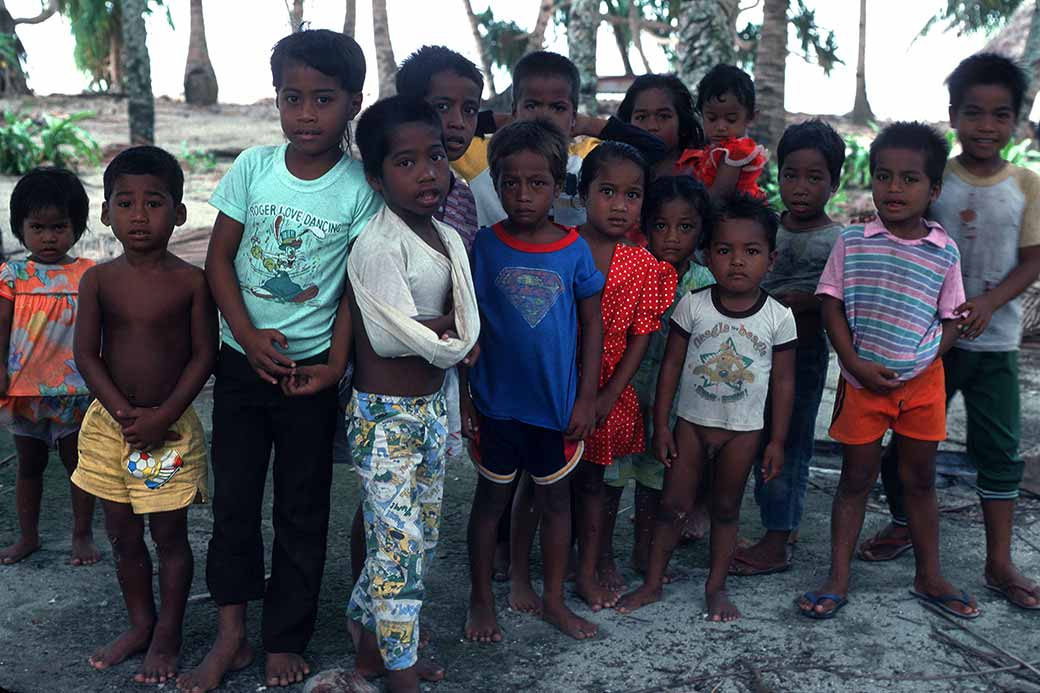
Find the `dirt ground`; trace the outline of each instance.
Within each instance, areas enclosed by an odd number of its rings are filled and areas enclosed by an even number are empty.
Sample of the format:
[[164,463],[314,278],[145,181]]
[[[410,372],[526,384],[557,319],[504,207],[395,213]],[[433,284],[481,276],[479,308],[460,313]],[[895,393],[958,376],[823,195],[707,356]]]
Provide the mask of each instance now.
[[[537,619],[508,610],[504,585],[496,589],[504,642],[479,646],[461,640],[467,593],[465,526],[476,473],[466,460],[453,460],[447,475],[442,530],[423,623],[434,632],[430,653],[449,670],[446,681],[426,688],[437,693],[478,690],[592,691],[988,691],[997,690],[1040,691],[1040,675],[1008,671],[986,674],[979,671],[1009,667],[1014,661],[996,647],[1027,660],[1040,660],[1040,615],[1017,610],[981,587],[985,539],[969,476],[941,477],[943,563],[951,580],[976,595],[985,615],[967,626],[974,636],[929,613],[908,596],[914,566],[908,557],[886,565],[856,562],[850,604],[834,621],[818,622],[799,617],[791,600],[817,585],[828,568],[828,518],[840,460],[823,444],[813,474],[793,570],[780,575],[732,580],[731,592],[746,617],[732,624],[705,623],[702,590],[708,567],[705,541],[681,548],[673,561],[686,577],[666,589],[664,601],[626,617],[610,610],[593,616],[571,596],[571,606],[600,625],[601,635],[588,643],[571,641]],[[43,549],[22,563],[0,569],[0,691],[137,691],[145,687],[131,682],[139,657],[101,674],[89,669],[86,657],[125,628],[125,615],[99,511],[94,525],[105,559],[93,568],[67,566],[71,515],[62,467],[55,460],[47,470],[42,527]],[[349,525],[359,494],[354,472],[342,465],[336,467],[328,558],[317,627],[308,655],[315,670],[350,666],[353,656],[343,612],[349,592]],[[271,104],[198,109],[162,100],[158,104],[158,142],[180,155],[182,148],[230,151],[258,143],[281,141]],[[211,524],[210,508],[198,505],[189,512],[197,569],[185,625],[182,665],[188,668],[202,660],[215,629],[215,605],[205,597],[204,560]],[[230,159],[222,158],[216,171],[190,174],[186,195],[189,213],[179,251],[199,262],[213,213],[204,202]],[[97,110],[100,116],[86,125],[106,149],[125,141],[125,103],[63,96],[45,101],[48,111]],[[1040,577],[1040,501],[1033,496],[1020,501],[1015,544],[1015,559],[1031,575]],[[1040,450],[1040,352],[1023,350],[1024,453]],[[0,448],[0,545],[15,539],[14,487],[16,470],[10,438],[1,437]],[[224,691],[264,691],[262,659],[227,679]],[[616,539],[619,558],[631,550],[631,490],[623,498]],[[960,409],[955,404],[945,462],[957,467],[964,438]],[[745,498],[742,535],[755,537],[762,530],[750,491]],[[97,257],[110,253],[97,227],[82,247]],[[100,171],[87,172],[94,218],[100,208]],[[0,226],[6,227],[6,202],[14,178],[0,178]],[[863,533],[874,532],[886,519],[875,498]],[[207,388],[197,401],[201,417],[208,427],[211,398]],[[258,645],[259,604],[250,606],[251,639]],[[821,441],[833,389],[821,409]],[[40,109],[42,101],[21,103],[26,110]],[[10,252],[12,239],[6,234],[3,246]],[[270,541],[269,512],[264,527]]]

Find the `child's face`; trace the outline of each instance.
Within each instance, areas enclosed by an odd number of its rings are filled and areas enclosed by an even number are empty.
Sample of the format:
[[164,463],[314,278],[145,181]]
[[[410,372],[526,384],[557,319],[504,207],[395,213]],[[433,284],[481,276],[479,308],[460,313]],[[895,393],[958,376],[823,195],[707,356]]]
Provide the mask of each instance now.
[[159,177],[152,175],[127,175],[118,176],[114,182],[110,198],[102,204],[101,223],[109,226],[126,251],[141,253],[165,249],[175,227],[183,224],[186,218],[185,205],[174,202],[165,184]]
[[571,85],[569,80],[561,76],[530,76],[514,87],[520,92],[515,102],[513,116],[520,121],[542,119],[553,123],[570,139],[576,117],[575,106],[571,100]]
[[708,265],[720,287],[730,294],[747,294],[758,289],[762,279],[772,266],[775,253],[770,251],[766,232],[758,222],[747,219],[722,219],[712,239],[709,250]]
[[520,226],[535,227],[546,219],[554,201],[559,193],[559,186],[554,179],[548,162],[544,156],[532,151],[520,151],[503,158],[500,167],[499,178],[496,185],[502,205],[512,223]]
[[703,222],[701,215],[689,202],[681,198],[675,198],[664,203],[649,224],[649,249],[657,259],[665,261],[678,268],[684,264],[693,254],[698,244]]
[[395,128],[390,137],[388,152],[382,163],[381,178],[368,180],[373,188],[382,195],[388,207],[407,221],[430,218],[442,204],[449,187],[449,169],[447,156],[440,132],[425,123],[406,123]]
[[877,151],[875,168],[871,178],[872,196],[880,219],[888,227],[920,219],[939,194],[940,184],[931,182],[925,172],[925,154],[921,151],[899,148],[890,148]]
[[811,221],[824,214],[824,209],[834,190],[835,184],[831,179],[826,160],[820,151],[814,148],[794,150],[786,156],[779,174],[781,198],[789,214],[795,219],[801,221]]
[[624,160],[606,161],[591,182],[586,196],[583,202],[587,212],[588,223],[598,232],[612,239],[623,239],[628,231],[639,224],[643,200],[645,183],[643,170],[631,161]]
[[60,264],[76,241],[71,219],[66,211],[52,207],[31,211],[22,222],[21,228],[23,243],[33,260],[45,264]]
[[362,94],[352,94],[344,90],[337,78],[325,74],[301,62],[289,61],[283,69],[281,86],[276,94],[281,127],[292,148],[301,154],[314,157],[339,149],[348,124],[360,111]]
[[471,142],[476,130],[481,94],[476,83],[450,70],[446,70],[433,75],[430,80],[426,100],[440,115],[444,132],[446,149],[449,160],[454,161],[462,157]]
[[955,129],[965,155],[976,161],[990,161],[1000,158],[1000,153],[1010,140],[1017,121],[1011,91],[1003,85],[975,84],[967,90],[963,101],[958,109],[950,111],[951,126]]
[[737,99],[736,95],[732,92],[727,91],[718,97],[710,99],[703,105],[703,124],[706,136],[710,139],[712,144],[718,144],[729,138],[740,138],[746,136],[748,126],[753,122],[754,116]]
[[631,124],[655,135],[665,143],[669,152],[673,152],[679,149],[679,122],[673,99],[670,93],[665,89],[655,87],[646,89],[639,93],[635,99],[632,113]]

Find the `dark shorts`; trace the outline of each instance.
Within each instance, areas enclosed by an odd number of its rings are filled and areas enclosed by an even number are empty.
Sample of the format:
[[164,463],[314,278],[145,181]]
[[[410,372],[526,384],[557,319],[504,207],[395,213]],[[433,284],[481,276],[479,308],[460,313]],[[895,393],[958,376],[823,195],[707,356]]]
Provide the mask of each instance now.
[[493,483],[508,484],[516,478],[518,471],[526,471],[537,485],[546,485],[554,483],[566,477],[576,467],[584,451],[583,441],[567,441],[561,431],[547,429],[517,421],[480,417],[479,438],[471,453],[480,475]]

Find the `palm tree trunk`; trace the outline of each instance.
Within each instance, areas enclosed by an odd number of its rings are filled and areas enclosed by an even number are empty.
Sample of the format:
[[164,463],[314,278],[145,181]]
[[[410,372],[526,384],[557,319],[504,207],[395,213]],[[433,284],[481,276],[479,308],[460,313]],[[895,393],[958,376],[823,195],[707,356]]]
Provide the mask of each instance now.
[[628,43],[624,35],[621,25],[612,25],[612,30],[619,53],[623,63],[624,73],[627,77],[635,74],[628,53]]
[[386,0],[372,0],[373,29],[379,87],[379,97],[383,98],[394,95],[396,91],[395,78],[397,67],[390,37]]
[[479,21],[473,10],[471,0],[463,0],[463,2],[470,24],[474,40],[477,48],[489,93],[490,98],[494,98],[497,94],[492,69],[492,62],[479,30]]
[[291,9],[289,8],[287,2],[286,6],[289,11],[289,21],[291,32],[295,33],[302,30],[303,18],[303,0],[293,0]]
[[633,1],[629,1],[628,16],[629,29],[632,38],[632,42],[635,47],[644,67],[644,71],[649,74],[652,70],[644,50],[642,42],[642,37],[641,14],[638,4]]
[[853,122],[860,125],[865,125],[875,120],[866,92],[865,77],[866,14],[866,0],[860,0],[859,32],[856,77],[856,88],[854,105],[851,115]]
[[1034,7],[1025,44],[1021,61],[1030,76],[1029,84],[1023,102],[1023,109],[1025,117],[1020,125],[1019,137],[1030,137],[1037,141],[1035,133],[1029,121],[1029,115],[1040,89],[1040,0],[1035,0]]
[[756,104],[759,111],[755,124],[755,134],[758,142],[771,149],[778,141],[785,126],[784,92],[788,34],[787,15],[789,0],[764,0],[762,28],[757,50],[755,69]]
[[0,96],[23,94],[31,94],[22,64],[25,57],[25,50],[16,33],[16,26],[24,24],[38,24],[44,21],[56,13],[58,9],[58,0],[50,0],[41,9],[40,13],[34,17],[14,18],[7,9],[5,1],[0,0],[0,35],[10,37],[11,44],[5,54],[0,56]]
[[736,60],[736,20],[739,9],[739,0],[679,0],[678,13],[677,73],[687,87],[694,91],[701,78],[714,66],[720,63],[733,64]]
[[544,47],[544,38],[546,29],[554,9],[554,0],[539,0],[539,10],[535,26],[529,36],[525,53],[528,53],[540,50]]
[[154,102],[150,74],[150,61],[146,40],[147,36],[144,15],[147,0],[121,0],[122,14],[122,31],[126,54],[125,64],[128,99],[128,111],[130,130],[130,140],[133,145],[154,143]]
[[109,78],[108,91],[120,93],[125,91],[124,83],[125,63],[124,44],[122,30],[123,23],[120,17],[113,17],[115,25],[110,36],[109,61]]
[[356,22],[356,0],[346,0],[345,7],[345,13],[343,31],[345,35],[353,37],[355,32]]
[[217,102],[218,94],[218,83],[208,54],[202,0],[190,0],[190,35],[184,79],[185,101],[190,104],[211,105]]
[[571,59],[577,68],[581,82],[579,100],[579,109],[595,116],[599,110],[596,98],[598,87],[598,78],[596,70],[596,37],[600,21],[599,0],[575,0],[572,4],[567,29],[568,51]]

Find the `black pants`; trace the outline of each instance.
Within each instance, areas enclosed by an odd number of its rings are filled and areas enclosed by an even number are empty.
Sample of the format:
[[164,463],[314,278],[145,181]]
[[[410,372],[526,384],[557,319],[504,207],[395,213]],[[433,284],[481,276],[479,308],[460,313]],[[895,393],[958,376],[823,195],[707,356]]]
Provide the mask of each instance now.
[[[268,652],[303,652],[313,632],[325,560],[332,473],[332,446],[338,406],[335,386],[311,397],[285,397],[278,387],[261,381],[242,354],[224,345],[218,357],[214,395],[212,447],[214,525],[207,558],[207,585],[218,607],[264,598],[262,625],[263,645]],[[266,591],[264,585],[265,561],[261,522],[262,504],[272,445],[274,449],[273,492],[274,539],[271,576]],[[327,354],[300,361],[300,365],[325,362]]]

